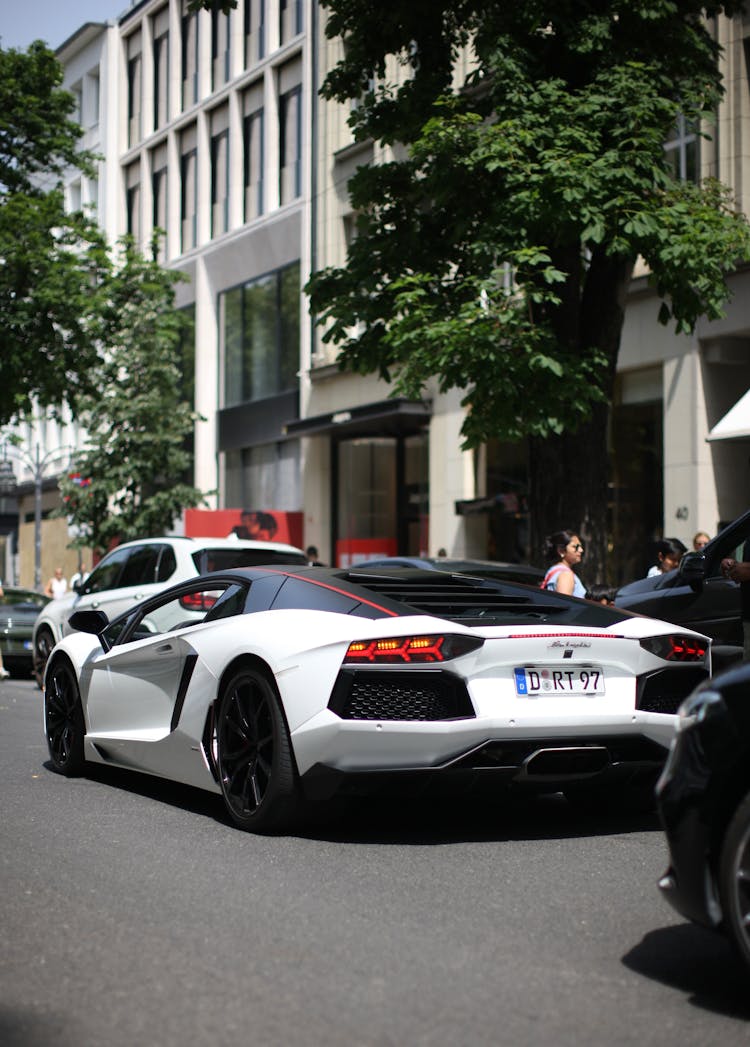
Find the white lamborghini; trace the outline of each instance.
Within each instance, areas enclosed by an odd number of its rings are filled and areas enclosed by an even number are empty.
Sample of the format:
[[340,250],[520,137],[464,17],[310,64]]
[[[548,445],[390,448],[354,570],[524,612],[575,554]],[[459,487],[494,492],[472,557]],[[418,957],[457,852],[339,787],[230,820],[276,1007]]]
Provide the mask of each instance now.
[[336,569],[277,565],[215,572],[174,586],[110,621],[101,610],[77,611],[70,620],[71,632],[52,650],[45,674],[45,729],[52,765],[66,776],[83,773],[88,762],[145,772],[221,794],[232,821],[248,831],[278,831],[310,800],[320,801],[337,790],[443,786],[452,791],[508,785],[584,797],[613,798],[654,782],[665,760],[680,702],[710,673],[710,642],[702,635],[661,622],[517,583],[411,569]]

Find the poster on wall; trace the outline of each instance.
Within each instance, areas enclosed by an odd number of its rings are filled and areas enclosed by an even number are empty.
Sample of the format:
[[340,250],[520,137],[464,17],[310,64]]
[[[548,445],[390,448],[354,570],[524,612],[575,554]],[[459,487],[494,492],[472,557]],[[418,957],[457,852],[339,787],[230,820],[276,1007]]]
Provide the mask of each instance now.
[[225,537],[287,543],[298,547],[302,547],[303,535],[303,513],[299,511],[291,511],[248,509],[237,509],[212,510],[190,509],[185,511],[185,535],[189,537]]

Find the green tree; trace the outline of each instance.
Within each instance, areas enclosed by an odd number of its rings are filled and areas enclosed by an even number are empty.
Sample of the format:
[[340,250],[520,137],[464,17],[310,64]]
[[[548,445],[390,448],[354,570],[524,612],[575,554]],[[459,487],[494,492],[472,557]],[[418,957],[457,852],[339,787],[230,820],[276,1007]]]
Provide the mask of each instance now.
[[79,531],[75,544],[105,550],[114,542],[160,535],[171,529],[182,510],[202,504],[203,494],[186,480],[192,462],[188,446],[198,416],[184,397],[180,368],[182,332],[190,321],[185,312],[174,308],[175,285],[181,276],[140,255],[128,239],[121,243],[122,258],[96,292],[97,339],[106,349],[91,375],[92,391],[80,394],[78,419],[89,434],[87,447],[75,456],[70,473],[59,482],[64,505],[61,511]]
[[97,355],[90,329],[90,288],[102,279],[107,267],[106,251],[101,233],[82,213],[66,214],[61,183],[62,172],[71,167],[92,172],[92,154],[77,149],[82,129],[70,119],[75,103],[72,95],[60,89],[62,70],[54,55],[39,41],[25,51],[0,49],[0,327],[0,425],[30,408],[32,399],[45,406],[74,401],[79,391],[87,387],[89,367]]
[[[316,273],[307,288],[327,340],[340,345],[342,367],[390,379],[396,394],[418,397],[432,378],[443,392],[454,387],[465,391],[464,446],[473,447],[491,437],[514,440],[528,437],[533,550],[545,533],[570,525],[588,538],[587,578],[605,577],[607,486],[606,430],[629,281],[639,254],[650,266],[652,284],[662,300],[660,320],[688,332],[700,316],[718,317],[727,296],[726,275],[750,250],[748,227],[724,188],[713,180],[700,186],[675,179],[662,146],[681,113],[694,126],[713,115],[722,90],[717,62],[718,49],[703,19],[740,11],[741,2],[703,4],[686,0],[413,0],[320,0],[328,10],[327,36],[344,40],[344,56],[323,82],[323,96],[343,102],[359,99],[349,118],[358,139],[403,145],[392,162],[360,168],[350,183],[351,202],[359,221],[346,266]],[[475,63],[464,83],[454,86],[456,59],[467,46]]]

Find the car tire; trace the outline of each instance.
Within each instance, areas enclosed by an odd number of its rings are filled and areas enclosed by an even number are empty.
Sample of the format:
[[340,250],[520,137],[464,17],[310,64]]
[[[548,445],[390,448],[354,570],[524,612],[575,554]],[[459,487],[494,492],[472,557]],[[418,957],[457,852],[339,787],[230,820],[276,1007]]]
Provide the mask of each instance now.
[[276,687],[265,673],[253,668],[244,668],[230,679],[220,699],[215,729],[215,760],[225,805],[230,818],[238,827],[250,832],[275,832],[287,826],[296,812],[298,797],[297,779],[288,732]]
[[85,765],[84,754],[85,725],[79,690],[72,667],[63,658],[58,658],[50,668],[44,698],[45,730],[50,758],[55,770],[68,777],[75,777],[82,773]]
[[54,638],[50,630],[46,626],[39,629],[35,642],[33,658],[34,668],[34,675],[39,689],[43,689],[44,685],[44,675],[48,659],[55,644]]
[[719,868],[719,889],[725,929],[745,964],[750,967],[750,795],[747,795],[738,807],[729,824],[721,850]]

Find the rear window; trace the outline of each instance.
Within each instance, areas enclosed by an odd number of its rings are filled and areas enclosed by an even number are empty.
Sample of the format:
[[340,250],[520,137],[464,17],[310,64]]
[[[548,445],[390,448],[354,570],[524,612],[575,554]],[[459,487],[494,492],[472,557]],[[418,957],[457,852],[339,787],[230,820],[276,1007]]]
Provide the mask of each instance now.
[[194,553],[192,557],[197,569],[200,574],[215,571],[254,566],[287,564],[305,565],[309,562],[303,553],[295,553],[282,550],[211,548]]

